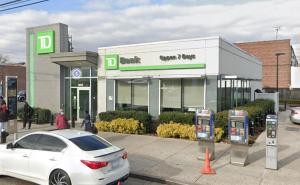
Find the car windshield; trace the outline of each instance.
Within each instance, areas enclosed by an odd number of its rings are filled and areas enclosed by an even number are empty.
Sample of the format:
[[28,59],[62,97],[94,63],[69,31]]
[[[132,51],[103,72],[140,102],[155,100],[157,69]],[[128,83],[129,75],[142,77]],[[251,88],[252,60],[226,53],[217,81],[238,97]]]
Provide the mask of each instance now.
[[104,149],[109,147],[111,146],[113,146],[104,140],[94,135],[88,135],[90,136],[85,136],[68,139],[76,145],[81,149],[85,151],[90,151]]

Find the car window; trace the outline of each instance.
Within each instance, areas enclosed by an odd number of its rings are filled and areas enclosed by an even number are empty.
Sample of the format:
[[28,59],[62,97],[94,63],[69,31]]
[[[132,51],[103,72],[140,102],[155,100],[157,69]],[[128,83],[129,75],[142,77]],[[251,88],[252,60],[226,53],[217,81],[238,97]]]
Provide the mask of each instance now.
[[46,135],[42,135],[39,139],[36,144],[36,150],[48,151],[59,152],[63,150],[63,149],[67,147],[67,145],[60,139],[52,136]]
[[113,146],[104,140],[94,135],[88,135],[90,136],[85,136],[73,138],[70,139],[71,143],[72,142],[76,145],[81,149],[85,151],[90,151],[104,149],[109,147],[111,146]]
[[14,148],[30,149],[35,149],[36,145],[36,141],[40,138],[41,134],[31,134],[33,135],[29,135],[21,139],[14,144]]

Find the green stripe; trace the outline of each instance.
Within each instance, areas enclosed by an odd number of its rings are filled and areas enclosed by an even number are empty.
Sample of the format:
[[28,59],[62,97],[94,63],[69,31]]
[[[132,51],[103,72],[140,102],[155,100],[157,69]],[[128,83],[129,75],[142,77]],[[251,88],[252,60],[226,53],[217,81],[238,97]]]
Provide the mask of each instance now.
[[34,107],[35,105],[35,97],[34,88],[35,86],[34,81],[35,83],[34,76],[34,44],[34,34],[32,33],[30,34],[29,47],[29,102],[30,106]]
[[204,64],[180,64],[176,65],[167,65],[149,66],[131,66],[125,67],[119,66],[119,70],[122,71],[132,71],[149,70],[160,70],[177,69],[191,69],[195,68],[200,69],[204,68],[207,66]]

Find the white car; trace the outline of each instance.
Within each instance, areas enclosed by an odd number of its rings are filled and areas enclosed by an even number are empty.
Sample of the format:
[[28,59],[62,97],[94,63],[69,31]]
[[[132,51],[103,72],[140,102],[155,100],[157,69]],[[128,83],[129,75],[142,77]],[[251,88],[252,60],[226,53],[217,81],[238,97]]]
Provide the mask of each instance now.
[[114,146],[103,138],[97,136],[87,132],[65,129],[46,132],[36,132],[26,135],[19,139],[14,143],[4,144],[0,145],[0,175],[6,175],[44,185],[98,185],[115,184],[119,181],[124,181],[128,178],[130,170],[127,153],[124,149]]

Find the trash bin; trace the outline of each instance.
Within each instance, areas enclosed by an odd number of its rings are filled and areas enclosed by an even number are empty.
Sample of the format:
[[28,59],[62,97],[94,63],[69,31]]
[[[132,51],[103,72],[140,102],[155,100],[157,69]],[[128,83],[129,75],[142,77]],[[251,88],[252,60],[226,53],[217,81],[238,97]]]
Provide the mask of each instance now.
[[6,132],[4,128],[1,130],[1,137],[0,142],[1,144],[6,143],[6,139],[9,134],[10,133]]

